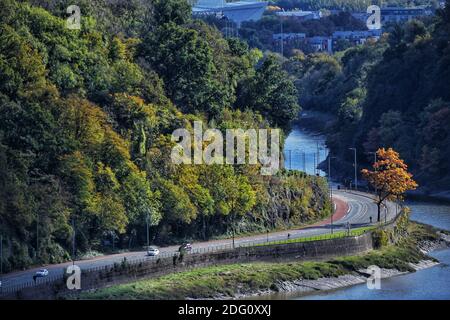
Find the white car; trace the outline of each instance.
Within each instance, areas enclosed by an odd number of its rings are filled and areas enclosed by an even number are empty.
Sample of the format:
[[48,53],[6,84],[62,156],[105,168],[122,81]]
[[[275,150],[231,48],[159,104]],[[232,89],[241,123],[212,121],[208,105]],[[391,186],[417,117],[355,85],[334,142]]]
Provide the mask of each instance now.
[[42,270],[38,270],[35,274],[36,277],[44,277],[48,276],[49,273],[47,269],[40,269]]
[[150,247],[147,251],[147,255],[150,256],[155,256],[159,255],[160,252],[159,249],[152,247]]

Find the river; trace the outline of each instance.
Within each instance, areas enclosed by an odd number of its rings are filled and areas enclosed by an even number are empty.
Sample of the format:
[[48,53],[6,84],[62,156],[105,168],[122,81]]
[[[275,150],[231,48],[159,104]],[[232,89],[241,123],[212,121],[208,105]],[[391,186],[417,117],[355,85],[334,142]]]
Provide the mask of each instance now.
[[[382,280],[381,290],[369,290],[366,285],[358,285],[329,292],[325,292],[314,295],[302,296],[296,293],[284,294],[275,294],[266,298],[273,299],[306,300],[399,300],[406,299],[445,300],[450,299],[450,250],[440,250],[429,254],[441,261],[440,265],[413,273]],[[301,128],[297,125],[293,129],[285,142],[286,167],[299,170],[305,170],[311,174],[315,174],[314,165],[318,145],[320,154],[320,161],[325,160],[328,152],[325,143],[325,137],[319,132],[311,132]],[[450,230],[450,205],[436,201],[407,201],[407,205],[412,209],[412,220],[428,224],[443,229]],[[302,152],[306,153],[306,161],[304,162]],[[320,171],[321,176],[326,173]]]
[[328,150],[325,144],[325,136],[318,132],[308,131],[300,127],[300,124],[295,124],[290,134],[286,139],[284,147],[285,166],[287,169],[300,170],[312,175],[317,174],[324,176],[327,174],[321,170],[316,169],[317,165],[316,164],[325,160],[328,155]]

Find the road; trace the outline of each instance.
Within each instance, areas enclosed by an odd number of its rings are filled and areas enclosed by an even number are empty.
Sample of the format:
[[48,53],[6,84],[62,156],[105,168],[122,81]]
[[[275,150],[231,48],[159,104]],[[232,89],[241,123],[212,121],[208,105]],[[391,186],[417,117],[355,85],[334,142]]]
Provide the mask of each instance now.
[[[345,230],[348,222],[354,228],[370,225],[370,216],[375,224],[377,219],[377,207],[368,194],[334,190],[333,192],[334,196],[335,212],[333,216],[333,224],[330,218],[310,226],[297,229],[252,236],[241,237],[235,239],[235,246],[245,245],[251,243],[263,243],[269,241],[287,240],[288,236],[292,239],[315,236],[330,233],[332,228],[334,230]],[[76,261],[75,263],[83,270],[110,265],[122,262],[125,257],[129,261],[147,259],[153,259],[146,256],[146,252],[142,251],[140,252],[130,252],[99,257],[88,260]],[[41,268],[34,268],[24,271],[14,272],[3,276],[1,280],[3,288],[13,287],[31,282],[34,273]],[[231,239],[192,243],[193,253],[211,250],[220,246],[226,246],[231,247],[232,243]],[[72,261],[67,263],[47,266],[44,267],[49,271],[49,277],[62,275],[66,267],[72,264]],[[172,254],[178,251],[178,246],[170,246],[168,247],[159,248],[162,256],[174,255]],[[387,220],[392,220],[396,214],[396,209],[395,204],[389,202]],[[382,210],[382,220],[386,219]]]

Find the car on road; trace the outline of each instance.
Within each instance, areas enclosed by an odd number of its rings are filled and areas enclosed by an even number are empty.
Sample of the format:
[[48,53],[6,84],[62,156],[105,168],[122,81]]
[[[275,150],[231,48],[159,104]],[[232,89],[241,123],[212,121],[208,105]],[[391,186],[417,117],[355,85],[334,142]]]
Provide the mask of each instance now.
[[147,255],[150,256],[156,256],[160,254],[160,253],[159,249],[158,249],[154,247],[149,247],[147,251]]
[[42,269],[38,270],[35,274],[35,277],[44,277],[48,276],[49,273],[47,269]]
[[181,251],[185,251],[189,252],[192,251],[192,245],[189,243],[186,243],[182,244],[179,248],[180,253]]

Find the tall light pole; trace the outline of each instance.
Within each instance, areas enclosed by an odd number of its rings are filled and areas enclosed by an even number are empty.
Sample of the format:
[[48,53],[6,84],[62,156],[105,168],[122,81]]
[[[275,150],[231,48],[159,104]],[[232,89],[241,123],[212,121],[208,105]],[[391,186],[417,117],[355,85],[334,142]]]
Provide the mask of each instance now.
[[291,163],[291,151],[293,150],[288,150],[289,156],[289,170],[293,169],[292,168]]
[[354,177],[355,189],[356,191],[358,187],[357,172],[357,149],[355,148],[349,148],[349,150],[353,150],[354,152],[354,175],[355,175]]
[[303,170],[306,174],[306,155],[304,151],[302,152],[303,162]]
[[76,250],[75,245],[76,234],[75,227],[75,218],[73,218],[72,221],[73,236],[72,241],[72,257],[73,265],[75,265],[75,254]]
[[[373,154],[374,156],[374,165],[377,161],[377,152],[368,152],[369,154]],[[375,187],[375,194],[377,194],[377,188],[375,185],[374,189]],[[377,171],[376,167],[375,170],[376,171]]]
[[3,274],[3,235],[0,235],[0,276],[4,275]]
[[[281,47],[281,55],[283,58],[284,54],[284,38],[283,33],[284,35],[283,28],[283,16],[280,17],[281,27],[281,41],[280,45],[281,43],[280,49]],[[283,12],[286,10],[282,9]]]
[[38,261],[39,249],[39,216],[37,213],[36,218],[36,262]]
[[318,175],[320,173],[318,167],[320,163],[320,153],[319,142],[318,140],[316,141],[317,145],[317,171]]
[[333,192],[331,182],[332,182],[331,171],[331,161],[332,157],[334,159],[336,157],[333,157],[329,154],[328,157],[328,177],[330,194],[331,204],[331,232],[333,235],[333,221],[334,209],[333,196]]
[[316,158],[317,154],[316,156],[316,153],[313,153],[313,167],[314,165],[313,171],[314,173],[312,174],[316,175],[317,171]]
[[149,215],[147,212],[146,223],[146,232],[147,248],[147,252],[149,249]]

